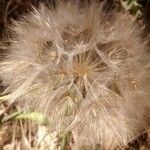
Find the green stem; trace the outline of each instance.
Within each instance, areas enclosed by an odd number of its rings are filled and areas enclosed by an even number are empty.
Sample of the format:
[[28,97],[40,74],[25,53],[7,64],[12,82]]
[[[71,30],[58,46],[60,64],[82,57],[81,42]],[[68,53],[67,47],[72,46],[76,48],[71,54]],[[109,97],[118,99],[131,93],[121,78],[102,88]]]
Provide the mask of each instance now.
[[67,142],[67,137],[68,137],[66,133],[62,138],[61,146],[60,150],[66,150]]

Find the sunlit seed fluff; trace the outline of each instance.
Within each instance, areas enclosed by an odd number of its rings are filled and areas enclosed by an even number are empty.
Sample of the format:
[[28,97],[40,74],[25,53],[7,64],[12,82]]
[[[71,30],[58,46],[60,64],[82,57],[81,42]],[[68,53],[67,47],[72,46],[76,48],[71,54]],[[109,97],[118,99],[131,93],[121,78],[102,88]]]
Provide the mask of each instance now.
[[102,11],[102,7],[95,4],[88,6],[80,7],[75,4],[69,3],[62,3],[57,5],[56,9],[49,8],[42,5],[39,9],[35,9],[29,14],[22,17],[20,21],[14,21],[14,25],[11,27],[12,33],[12,37],[10,40],[9,52],[4,61],[0,62],[0,74],[3,81],[3,85],[7,87],[4,93],[9,95],[2,97],[11,101],[19,103],[22,109],[30,109],[41,112],[50,117],[51,130],[64,131],[71,131],[73,135],[75,143],[73,147],[78,150],[84,147],[88,147],[92,148],[99,146],[108,150],[119,147],[123,148],[133,139],[147,129],[148,125],[150,106],[149,98],[150,82],[149,76],[150,68],[148,48],[146,45],[147,41],[141,38],[142,29],[136,24],[134,19],[130,16],[121,12],[110,15]]

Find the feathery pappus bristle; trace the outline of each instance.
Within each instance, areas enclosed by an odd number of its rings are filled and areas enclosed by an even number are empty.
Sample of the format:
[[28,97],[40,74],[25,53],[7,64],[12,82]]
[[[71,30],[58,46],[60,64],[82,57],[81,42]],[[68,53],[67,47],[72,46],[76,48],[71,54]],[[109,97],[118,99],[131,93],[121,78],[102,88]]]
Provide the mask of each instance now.
[[128,142],[148,128],[149,124],[150,100],[149,102],[150,79],[149,75],[150,71],[149,52],[148,54],[147,40],[142,38],[142,29],[130,15],[122,12],[117,12],[112,15],[107,14],[103,11],[102,6],[93,3],[79,8],[78,4],[66,2],[57,5],[56,9],[50,8],[41,4],[40,9],[35,9],[29,14],[24,16],[18,21],[14,21],[14,23],[10,28],[12,35],[9,40],[10,44],[8,53],[4,60],[0,64],[0,75],[6,88],[3,94],[6,94],[5,98],[11,102],[17,102],[22,108],[26,110],[30,109],[41,112],[50,118],[52,131],[65,132],[71,131],[74,138],[74,148],[78,150],[84,147],[90,146],[93,148],[98,145],[103,149],[109,150],[118,147],[122,148],[127,146]]

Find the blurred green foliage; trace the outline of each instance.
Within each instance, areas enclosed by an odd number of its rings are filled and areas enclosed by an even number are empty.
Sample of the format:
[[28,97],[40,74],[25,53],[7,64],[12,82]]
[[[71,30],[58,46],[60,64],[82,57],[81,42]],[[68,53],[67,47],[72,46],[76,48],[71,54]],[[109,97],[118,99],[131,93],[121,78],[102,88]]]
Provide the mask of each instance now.
[[130,13],[134,15],[139,18],[141,18],[143,15],[143,13],[145,9],[146,5],[148,5],[150,2],[150,0],[121,0],[122,7],[127,10],[131,12]]
[[126,0],[122,1],[122,6],[127,10],[128,10],[134,15],[138,17],[141,17],[142,13],[141,11],[142,7],[142,6],[139,2],[139,0]]

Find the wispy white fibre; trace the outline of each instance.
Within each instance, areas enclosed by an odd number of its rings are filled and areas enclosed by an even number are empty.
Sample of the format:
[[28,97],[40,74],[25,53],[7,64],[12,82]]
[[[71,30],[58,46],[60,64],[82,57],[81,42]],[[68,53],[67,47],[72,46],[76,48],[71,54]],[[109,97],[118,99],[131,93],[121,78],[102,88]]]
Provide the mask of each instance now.
[[130,16],[121,12],[110,15],[105,13],[100,6],[93,4],[79,8],[76,4],[68,3],[60,3],[56,9],[49,8],[43,5],[38,9],[34,9],[30,14],[22,17],[20,21],[14,21],[14,25],[11,26],[12,36],[9,40],[10,44],[6,58],[0,64],[0,75],[3,81],[3,85],[7,87],[3,94],[10,94],[4,97],[12,102],[17,102],[24,109],[28,108],[36,111],[40,111],[50,118],[52,130],[63,131],[72,131],[75,143],[75,149],[91,146],[94,148],[97,145],[108,150],[118,147],[123,148],[130,141],[144,131],[149,126],[150,96],[149,92],[150,88],[150,76],[149,78],[150,69],[149,56],[147,44],[147,40],[141,38],[142,30],[136,23],[134,19]]

